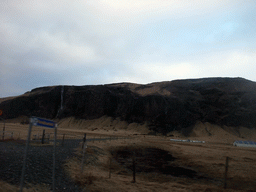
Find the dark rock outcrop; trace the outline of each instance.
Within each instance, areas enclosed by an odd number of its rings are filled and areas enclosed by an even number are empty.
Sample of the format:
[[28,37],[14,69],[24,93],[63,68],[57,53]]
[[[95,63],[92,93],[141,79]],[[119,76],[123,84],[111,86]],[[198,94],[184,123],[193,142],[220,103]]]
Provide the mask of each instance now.
[[256,83],[242,78],[205,78],[201,79],[177,80],[174,81],[154,83],[143,85],[129,83],[125,83],[90,86],[58,86],[37,88],[20,96],[0,102],[0,107],[4,112],[3,118],[7,119],[11,118],[15,118],[22,115],[29,116],[38,116],[52,119],[73,116],[83,119],[91,119],[98,118],[104,115],[114,117],[118,117],[129,122],[135,122],[142,123],[146,121],[150,123],[152,129],[164,133],[174,130],[179,130],[191,127],[196,121],[209,122],[214,124],[232,126],[242,126],[250,128],[256,127]]

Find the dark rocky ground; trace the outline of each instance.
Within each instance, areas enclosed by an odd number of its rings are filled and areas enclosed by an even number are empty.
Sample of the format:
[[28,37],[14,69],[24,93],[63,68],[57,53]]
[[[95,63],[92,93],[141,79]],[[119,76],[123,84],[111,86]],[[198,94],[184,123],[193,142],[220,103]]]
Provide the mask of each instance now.
[[[124,147],[120,147],[115,149],[111,151],[113,158],[119,163],[123,169],[124,167],[123,174],[126,171],[132,171],[136,168],[136,173],[141,174],[139,173],[150,174],[157,174],[159,178],[163,179],[165,176],[167,180],[171,178],[177,177],[184,178],[188,178],[199,181],[211,182],[215,183],[219,182],[219,180],[208,176],[199,172],[199,171],[190,167],[180,166],[176,164],[176,160],[178,160],[167,151],[160,149],[156,148],[140,147]],[[158,179],[154,178],[154,182]]]
[[[27,162],[26,166],[25,183],[38,184],[44,184],[49,185],[50,189],[52,186],[53,148],[54,147],[47,145],[49,146],[31,146],[30,144],[29,148]],[[21,173],[24,155],[25,147],[25,143],[21,144],[13,141],[7,142],[0,142],[0,179],[16,185],[20,184]],[[80,187],[70,180],[69,175],[68,177],[63,168],[63,165],[68,158],[74,156],[74,149],[78,147],[81,140],[66,140],[64,146],[57,146],[56,163],[56,191],[81,191]]]

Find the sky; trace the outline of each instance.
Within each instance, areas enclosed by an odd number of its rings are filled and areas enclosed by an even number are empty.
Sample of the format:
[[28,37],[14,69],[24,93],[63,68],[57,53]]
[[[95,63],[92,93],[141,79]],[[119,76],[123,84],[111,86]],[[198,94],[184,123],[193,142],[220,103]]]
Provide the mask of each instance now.
[[57,85],[93,85],[126,82],[145,84],[154,82],[169,81],[179,79],[185,79],[211,77],[242,77],[256,82],[256,0],[137,0],[28,0],[0,0],[0,97],[17,96],[37,87]]

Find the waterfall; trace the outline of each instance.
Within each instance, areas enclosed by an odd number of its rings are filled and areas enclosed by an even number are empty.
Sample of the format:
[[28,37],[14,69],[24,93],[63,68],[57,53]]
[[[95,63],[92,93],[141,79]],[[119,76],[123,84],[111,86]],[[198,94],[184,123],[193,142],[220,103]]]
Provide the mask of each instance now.
[[63,98],[64,86],[62,86],[61,91],[61,103],[60,110],[62,110],[63,106]]
[[60,116],[59,115],[59,114],[63,108],[63,98],[64,88],[64,84],[61,88],[61,97],[60,108],[58,110],[56,117]]

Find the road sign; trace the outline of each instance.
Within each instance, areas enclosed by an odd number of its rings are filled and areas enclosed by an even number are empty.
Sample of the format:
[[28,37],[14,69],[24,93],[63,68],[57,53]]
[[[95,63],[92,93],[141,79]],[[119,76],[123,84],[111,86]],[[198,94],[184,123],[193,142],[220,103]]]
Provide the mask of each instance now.
[[2,112],[4,111],[0,110],[0,116],[4,113]]
[[31,119],[31,123],[35,126],[41,126],[51,128],[55,128],[55,122],[54,122],[50,120],[40,118],[36,117],[32,117]]
[[50,120],[40,118],[36,117],[31,117],[30,122],[29,128],[28,130],[28,134],[25,151],[23,163],[21,179],[20,186],[20,192],[22,192],[24,183],[25,174],[27,157],[29,144],[30,139],[31,135],[31,132],[33,125],[36,126],[41,126],[49,128],[55,128],[54,133],[54,142],[53,159],[53,177],[52,175],[53,180],[53,184],[52,189],[53,187],[53,192],[55,192],[55,170],[56,164],[55,166],[56,160],[56,149],[57,131],[57,124],[54,122]]

